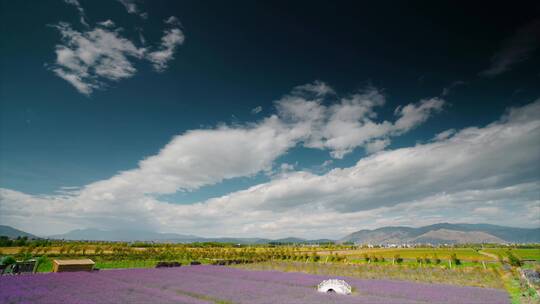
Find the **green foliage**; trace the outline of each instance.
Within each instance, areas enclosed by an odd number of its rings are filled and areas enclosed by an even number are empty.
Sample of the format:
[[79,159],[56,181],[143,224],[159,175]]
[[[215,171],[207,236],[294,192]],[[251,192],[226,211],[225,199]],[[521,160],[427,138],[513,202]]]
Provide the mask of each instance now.
[[364,254],[363,256],[365,261],[368,262],[370,262],[371,259],[368,254]]
[[19,247],[26,246],[39,247],[50,246],[52,243],[52,241],[44,239],[29,240],[28,237],[24,236],[25,237],[20,237],[20,236],[15,239],[10,239],[9,237],[5,236],[0,236],[0,247]]
[[3,265],[10,265],[16,263],[16,259],[14,257],[10,256],[6,256],[4,257],[0,260],[0,264]]
[[523,264],[520,259],[513,254],[512,251],[509,250],[507,253],[508,259],[511,266],[517,267],[521,267]]
[[451,260],[453,264],[457,266],[457,265],[461,265],[461,261],[454,252],[451,256]]

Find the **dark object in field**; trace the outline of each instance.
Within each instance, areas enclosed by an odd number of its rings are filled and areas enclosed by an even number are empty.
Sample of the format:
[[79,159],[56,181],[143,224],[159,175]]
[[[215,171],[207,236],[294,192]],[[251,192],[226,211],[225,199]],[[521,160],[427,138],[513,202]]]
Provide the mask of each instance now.
[[217,260],[213,261],[212,265],[217,265],[221,266],[225,265],[242,264],[252,263],[252,262],[248,260],[238,259],[233,259],[229,260]]
[[181,265],[181,263],[175,261],[171,262],[170,262],[161,261],[156,264],[156,268],[173,267],[180,267]]
[[10,264],[6,265],[2,265],[3,269],[1,269],[1,275],[6,275],[13,274],[13,269],[15,265],[16,264]]
[[531,283],[535,284],[540,285],[540,274],[538,271],[531,269],[524,269],[522,270],[523,276],[525,276]]
[[92,271],[94,267],[95,262],[89,259],[83,259],[65,260],[61,260],[53,259],[53,272],[63,272],[86,271]]
[[197,261],[191,261],[190,265],[201,265],[201,262]]
[[13,271],[12,269],[13,274],[20,274],[29,273],[33,273],[36,265],[36,261],[34,260],[30,260],[28,261],[20,262],[16,262],[16,263],[13,267]]

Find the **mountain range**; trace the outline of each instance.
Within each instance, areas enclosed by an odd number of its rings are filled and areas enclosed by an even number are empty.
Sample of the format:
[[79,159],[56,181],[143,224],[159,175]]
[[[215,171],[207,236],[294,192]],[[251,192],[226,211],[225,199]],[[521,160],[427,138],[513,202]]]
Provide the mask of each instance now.
[[14,228],[10,226],[2,225],[0,225],[0,236],[6,236],[11,239],[14,239],[20,236],[21,237],[26,237],[30,239],[35,239],[40,238],[32,234]]
[[254,238],[240,238],[222,237],[208,238],[191,235],[187,235],[172,233],[162,233],[146,231],[126,230],[110,230],[108,231],[96,229],[76,229],[64,234],[47,236],[52,239],[79,240],[110,241],[145,241],[164,242],[181,243],[204,242],[234,243],[237,244],[257,244],[280,243],[284,244],[303,243],[321,243],[334,242],[334,240],[323,239],[317,240],[309,240],[293,237],[278,239]]
[[361,230],[350,234],[339,240],[341,242],[349,242],[367,244],[416,244],[420,243],[443,244],[470,243],[540,243],[540,228],[527,229],[525,228],[517,228],[485,224],[460,224],[440,223],[438,224],[415,228],[411,227],[384,227],[372,230]]
[[[44,236],[44,238],[71,240],[116,241],[146,241],[180,243],[205,242],[214,242],[248,244],[258,244],[279,243],[283,244],[302,243],[306,244],[335,242],[340,243],[350,242],[358,244],[375,244],[379,245],[398,244],[423,244],[427,243],[436,244],[483,243],[540,243],[540,228],[517,228],[485,224],[459,224],[441,223],[417,228],[400,226],[390,227],[384,227],[371,230],[361,230],[350,234],[338,240],[322,239],[312,240],[292,237],[279,239],[256,238],[236,238],[224,237],[208,238],[192,235],[172,233],[163,233],[148,231],[123,230],[77,229],[63,234]],[[0,234],[12,238],[19,236],[26,236],[30,238],[39,238],[29,233],[7,226],[0,225]]]

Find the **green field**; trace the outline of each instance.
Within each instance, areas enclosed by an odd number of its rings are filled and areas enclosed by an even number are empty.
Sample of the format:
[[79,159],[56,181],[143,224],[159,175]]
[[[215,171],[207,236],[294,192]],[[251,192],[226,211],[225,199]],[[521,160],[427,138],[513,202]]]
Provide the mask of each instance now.
[[409,264],[396,265],[376,263],[370,264],[361,264],[357,265],[333,263],[313,263],[278,261],[271,262],[267,262],[234,266],[246,269],[267,271],[272,270],[295,272],[302,272],[323,275],[329,275],[334,276],[338,275],[362,278],[365,279],[382,279],[403,280],[430,283],[439,283],[470,286],[504,289],[504,284],[501,279],[498,267],[494,265],[485,269],[479,266],[475,267],[469,267],[451,268],[432,265],[428,267]]
[[[540,249],[536,248],[532,249],[514,248],[510,249],[510,251],[520,259],[529,260],[534,260],[540,262]],[[505,248],[497,248],[493,249],[484,249],[485,252],[497,255],[500,254],[504,256],[506,255],[506,254],[509,250]]]
[[[100,269],[112,269],[135,268],[154,268],[158,262],[158,260],[135,260],[131,259],[121,260],[101,260],[97,259],[96,261],[95,268]],[[52,272],[52,259],[47,259],[46,261],[39,265],[38,272]],[[190,261],[175,260],[185,265],[189,265]]]
[[[446,260],[450,259],[451,255],[455,253],[459,259],[466,261],[490,261],[494,260],[493,258],[479,253],[474,248],[375,248],[371,249],[359,249],[343,251],[335,251],[335,253],[346,255],[348,259],[353,259],[355,258],[359,259],[363,258],[364,254],[371,256],[383,257],[386,259],[391,259],[396,255],[400,255],[401,258],[408,259],[415,259],[418,257],[423,258],[425,257],[432,258],[436,256],[441,259]],[[325,251],[320,254],[326,254],[330,253],[329,251]]]

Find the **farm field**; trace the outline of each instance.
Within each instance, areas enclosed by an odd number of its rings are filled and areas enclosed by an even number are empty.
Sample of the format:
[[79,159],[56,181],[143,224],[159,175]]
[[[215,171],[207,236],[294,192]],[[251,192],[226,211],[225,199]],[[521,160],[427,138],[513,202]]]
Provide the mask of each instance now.
[[355,278],[343,277],[353,288],[353,294],[348,296],[325,294],[316,291],[316,285],[330,276],[300,273],[269,271],[253,271],[217,266],[191,266],[186,267],[163,269],[146,269],[108,270],[95,272],[57,273],[0,277],[2,288],[0,302],[17,304],[28,303],[42,304],[57,303],[190,303],[240,304],[275,303],[403,303],[461,303],[465,304],[484,303],[509,303],[508,295],[504,290],[488,288],[465,287],[439,284],[427,284],[411,282],[386,280],[367,280]]
[[[489,261],[494,260],[493,258],[479,253],[473,248],[371,248],[367,249],[340,250],[334,251],[325,250],[323,251],[318,251],[318,254],[325,255],[333,254],[337,253],[341,255],[345,255],[349,258],[361,258],[366,254],[369,256],[383,257],[387,259],[390,259],[399,254],[401,258],[408,259],[415,259],[418,257],[427,257],[432,258],[436,256],[441,259],[450,259],[452,254],[456,254],[460,259],[468,261],[478,260],[479,261]],[[499,249],[503,251],[507,249]]]
[[[521,259],[528,260],[535,260],[539,262],[540,262],[540,249],[538,248],[513,248],[515,249],[511,249],[511,252],[519,258]],[[496,255],[499,254],[505,255],[508,251],[508,249],[500,248],[495,248],[493,249],[483,249],[482,251]]]
[[357,265],[334,263],[311,263],[280,261],[270,261],[261,263],[237,265],[233,267],[251,270],[270,271],[299,272],[326,276],[339,275],[364,279],[385,279],[420,282],[427,283],[435,283],[448,284],[460,286],[473,286],[478,287],[503,289],[504,285],[496,267],[485,269],[481,267],[463,267],[450,269],[446,267],[434,266],[400,265],[382,264],[378,263]]

